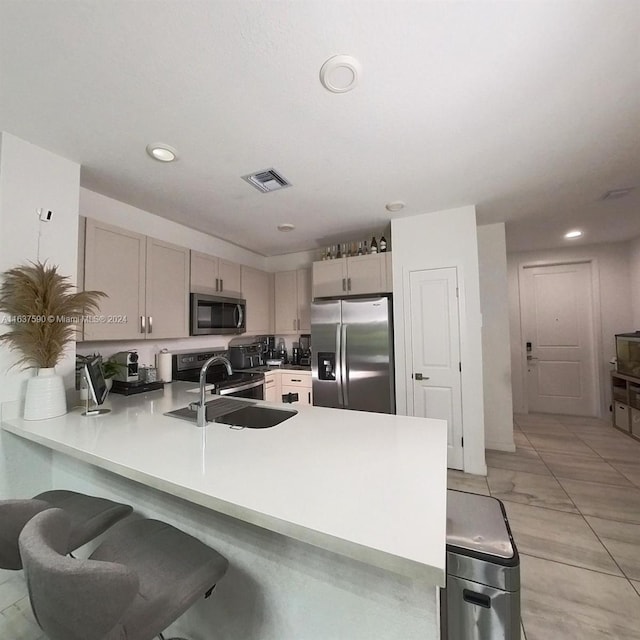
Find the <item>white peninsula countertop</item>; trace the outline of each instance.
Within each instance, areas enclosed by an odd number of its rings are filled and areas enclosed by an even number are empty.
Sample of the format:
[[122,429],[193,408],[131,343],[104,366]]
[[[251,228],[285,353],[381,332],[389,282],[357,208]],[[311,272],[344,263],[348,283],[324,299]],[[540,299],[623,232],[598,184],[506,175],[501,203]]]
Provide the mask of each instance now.
[[296,409],[298,414],[274,427],[263,429],[237,429],[221,423],[209,423],[205,429],[163,413],[187,405],[195,399],[192,383],[173,382],[160,391],[137,396],[111,395],[106,405],[112,412],[102,416],[84,417],[78,407],[60,418],[35,421],[4,417],[2,427],[7,431],[51,449],[218,512],[344,556],[426,583],[443,586],[445,582],[446,507],[446,422],[436,420],[296,405],[258,404],[283,409]]

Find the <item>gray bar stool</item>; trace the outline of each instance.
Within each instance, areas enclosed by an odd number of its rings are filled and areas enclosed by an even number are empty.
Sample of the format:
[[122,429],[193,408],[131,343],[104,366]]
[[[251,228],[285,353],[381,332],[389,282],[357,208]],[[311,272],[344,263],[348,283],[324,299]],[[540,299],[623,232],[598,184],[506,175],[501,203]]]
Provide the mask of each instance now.
[[156,520],[127,520],[114,527],[88,559],[76,559],[65,555],[70,533],[70,520],[63,510],[49,509],[35,516],[25,525],[19,540],[31,605],[38,624],[50,640],[152,640],[181,615],[201,596],[207,597],[227,570],[228,561],[216,551],[170,525]]
[[20,570],[22,566],[18,545],[18,537],[24,526],[34,515],[52,507],[62,508],[69,516],[71,523],[71,530],[66,553],[71,552],[97,537],[117,522],[132,512],[132,507],[106,499],[65,490],[52,490],[40,494],[31,499],[17,500],[0,500],[0,569]]

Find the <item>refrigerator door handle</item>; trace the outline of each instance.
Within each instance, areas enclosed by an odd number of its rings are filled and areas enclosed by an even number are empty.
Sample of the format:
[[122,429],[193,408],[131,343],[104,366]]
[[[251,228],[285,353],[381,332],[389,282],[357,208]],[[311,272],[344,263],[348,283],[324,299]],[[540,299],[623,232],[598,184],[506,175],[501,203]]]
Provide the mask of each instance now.
[[345,405],[343,395],[343,380],[342,359],[341,324],[336,324],[336,381],[338,393],[338,404],[342,409]]
[[342,383],[341,381],[342,390],[343,404],[344,408],[349,408],[348,385],[347,354],[347,325],[343,323],[342,326],[341,348],[340,352],[341,358],[341,375]]

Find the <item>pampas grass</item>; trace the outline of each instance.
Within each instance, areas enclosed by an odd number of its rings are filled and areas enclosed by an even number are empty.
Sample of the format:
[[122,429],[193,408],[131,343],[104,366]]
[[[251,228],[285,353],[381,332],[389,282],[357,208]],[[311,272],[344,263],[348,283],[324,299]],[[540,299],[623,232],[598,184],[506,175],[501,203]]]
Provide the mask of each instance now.
[[49,266],[38,261],[7,270],[2,275],[3,281],[0,287],[0,313],[7,314],[4,321],[11,329],[0,337],[0,342],[8,345],[10,349],[21,352],[22,356],[13,366],[45,368],[54,367],[61,359],[65,346],[73,341],[83,315],[98,311],[100,298],[107,295],[99,291],[72,292],[74,288],[67,277],[59,274],[56,266]]

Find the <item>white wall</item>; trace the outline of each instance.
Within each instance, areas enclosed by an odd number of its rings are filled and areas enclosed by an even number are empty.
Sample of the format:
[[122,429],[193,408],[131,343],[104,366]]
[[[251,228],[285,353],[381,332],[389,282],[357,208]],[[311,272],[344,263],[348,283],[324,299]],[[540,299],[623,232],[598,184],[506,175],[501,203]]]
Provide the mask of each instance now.
[[509,337],[509,311],[505,227],[504,223],[478,226],[478,244],[480,295],[483,321],[482,334],[485,444],[486,448],[508,451],[516,451],[513,436],[513,411],[511,377],[511,359]]
[[398,320],[408,313],[410,301],[404,299],[404,287],[410,271],[446,267],[457,267],[460,298],[460,325],[462,369],[462,403],[464,446],[464,471],[486,475],[483,406],[482,345],[477,233],[475,207],[469,206],[461,208],[402,218],[393,218],[392,223],[392,250],[395,332],[396,385],[396,400],[398,413],[407,414],[407,389],[405,341],[404,323]]
[[304,251],[284,255],[268,257],[266,270],[272,272],[295,270],[301,268],[311,268],[312,263],[319,259],[319,251]]
[[640,330],[640,236],[629,243],[629,256],[630,278],[630,292],[632,307],[632,325],[631,330]]
[[[0,152],[0,271],[38,258],[59,266],[60,273],[69,276],[71,282],[76,283],[78,206],[80,166],[76,163],[60,157],[7,133],[2,132]],[[50,486],[50,479],[29,474],[31,453],[25,448],[24,455],[16,452],[8,459],[1,450],[12,436],[2,432],[0,444],[0,497],[25,497]],[[23,399],[26,380],[32,373],[9,368],[15,361],[14,355],[4,346],[0,346],[0,401],[3,411],[7,410],[7,403]],[[71,348],[56,369],[65,379],[65,387],[73,386],[75,350]],[[36,212],[39,207],[53,211],[52,221],[41,224]],[[45,458],[50,454],[42,450],[39,455]]]
[[526,367],[519,304],[519,270],[524,265],[536,265],[587,261],[592,263],[594,301],[600,312],[594,319],[596,334],[596,352],[600,391],[599,407],[602,418],[609,416],[610,393],[609,362],[615,355],[615,334],[632,330],[633,326],[630,289],[629,252],[628,243],[609,243],[543,251],[513,253],[508,255],[509,300],[511,339],[511,362],[514,412],[527,412],[526,388],[524,383]]
[[97,193],[80,188],[80,215],[98,220],[171,243],[216,256],[259,269],[266,270],[266,257],[228,242],[161,217],[146,211]]

